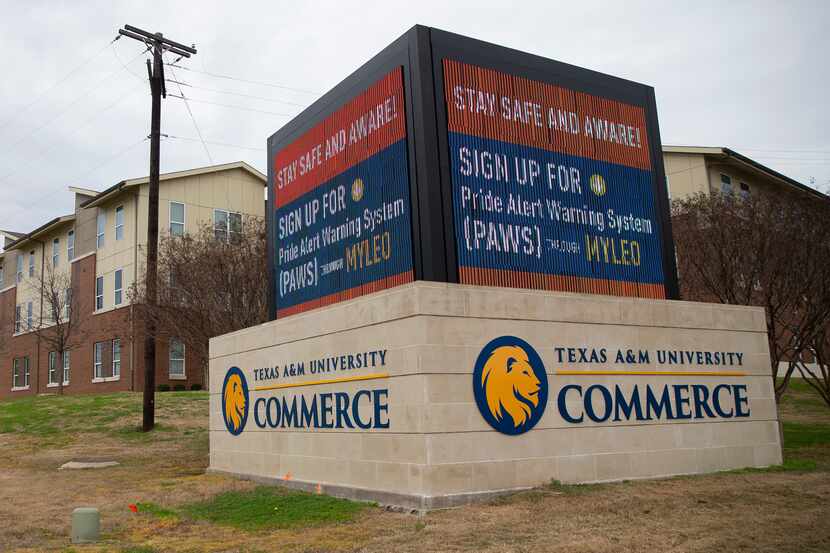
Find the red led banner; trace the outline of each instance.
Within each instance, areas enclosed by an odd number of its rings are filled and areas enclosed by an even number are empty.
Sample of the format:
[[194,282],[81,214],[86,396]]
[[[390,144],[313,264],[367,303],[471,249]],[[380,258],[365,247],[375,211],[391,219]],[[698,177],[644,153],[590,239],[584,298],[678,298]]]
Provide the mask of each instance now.
[[396,69],[322,121],[299,138],[278,152],[274,158],[276,207],[282,207],[306,193],[405,137],[406,131],[403,86],[401,69]]
[[647,170],[651,169],[645,112],[642,108],[612,100],[451,60],[443,60],[449,131],[484,137]]

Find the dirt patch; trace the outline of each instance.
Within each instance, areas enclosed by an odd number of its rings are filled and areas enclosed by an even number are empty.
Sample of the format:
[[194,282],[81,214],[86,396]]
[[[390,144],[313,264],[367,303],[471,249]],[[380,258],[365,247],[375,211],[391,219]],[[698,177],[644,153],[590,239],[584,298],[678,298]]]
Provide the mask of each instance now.
[[[246,531],[178,516],[161,517],[149,512],[132,513],[128,505],[140,503],[172,508],[212,498],[222,492],[252,490],[255,484],[222,476],[203,474],[208,462],[207,401],[191,401],[161,394],[158,420],[162,430],[147,437],[134,431],[140,418],[136,410],[107,422],[106,431],[75,432],[61,440],[22,432],[0,434],[0,520],[13,522],[0,525],[0,551],[67,551],[70,513],[77,506],[96,506],[102,511],[102,544],[75,549],[78,553],[129,551],[128,547],[145,547],[142,551],[201,552],[414,552],[616,552],[637,551],[709,552],[715,550],[765,552],[830,551],[830,528],[825,524],[830,510],[830,444],[797,438],[785,452],[791,460],[815,459],[817,469],[805,472],[752,471],[592,486],[551,486],[503,497],[488,503],[416,516],[369,507],[350,522],[315,527],[266,531]],[[808,391],[798,391],[781,405],[784,418],[802,425],[830,426],[830,410],[813,403]],[[120,466],[92,471],[56,471],[62,463],[84,456],[117,460]],[[114,403],[121,409],[141,402],[138,397]]]

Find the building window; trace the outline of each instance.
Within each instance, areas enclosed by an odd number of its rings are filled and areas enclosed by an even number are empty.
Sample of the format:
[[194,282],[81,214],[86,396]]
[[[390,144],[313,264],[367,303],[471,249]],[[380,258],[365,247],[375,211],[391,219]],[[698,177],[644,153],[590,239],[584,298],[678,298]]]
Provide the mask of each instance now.
[[2,264],[0,264],[0,287],[3,287],[4,281],[4,269]]
[[104,342],[96,342],[94,345],[94,364],[93,379],[103,379],[103,360]]
[[70,351],[64,351],[63,356],[63,384],[65,385],[69,384],[70,380]]
[[741,198],[745,200],[749,198],[750,194],[750,188],[748,184],[743,182],[742,181],[739,185],[739,193],[741,197]]
[[720,176],[721,186],[721,193],[725,195],[732,195],[733,193],[731,177],[722,173]]
[[28,301],[27,306],[27,317],[26,324],[27,330],[31,330],[33,327],[33,303]]
[[75,237],[74,230],[70,230],[67,235],[67,259],[70,263],[74,258],[75,241]]
[[95,300],[96,310],[103,309],[104,304],[103,300],[104,290],[104,280],[103,276],[101,276],[96,278],[95,293]]
[[169,375],[171,379],[176,378],[182,379],[185,378],[185,346],[183,342],[178,339],[174,338],[170,340],[169,355]]
[[64,302],[65,300],[64,309],[64,322],[67,322],[71,320],[71,314],[72,308],[71,310],[72,298],[72,288],[65,288],[65,295]]
[[31,251],[29,254],[28,274],[29,278],[34,277],[35,271],[35,252]]
[[104,210],[100,209],[97,218],[97,227],[96,244],[96,248],[100,249],[100,248],[104,247],[105,243],[106,214]]
[[121,355],[120,344],[120,339],[113,339],[112,342],[112,378],[120,378]]
[[114,272],[114,305],[120,305],[122,301],[123,270],[119,269]]
[[215,239],[226,241],[237,239],[242,230],[242,216],[240,213],[230,212],[224,210],[214,209],[214,225]]
[[169,231],[171,236],[182,236],[185,231],[185,205],[182,203],[174,202],[170,202],[170,227]]
[[59,238],[54,238],[52,245],[52,267],[55,268],[59,265],[59,252],[60,242]]
[[15,310],[15,333],[20,333],[22,330],[22,311],[23,305],[16,305]]
[[116,207],[115,216],[115,237],[116,241],[123,239],[124,235],[124,210],[123,206]]
[[16,274],[16,282],[18,283],[22,282],[23,278],[23,258],[22,254],[18,253],[17,255],[16,262],[17,267]]
[[58,381],[57,352],[51,351],[48,355],[48,385],[57,385]]
[[13,389],[25,389],[29,387],[29,380],[30,376],[29,361],[29,357],[23,357],[13,359]]

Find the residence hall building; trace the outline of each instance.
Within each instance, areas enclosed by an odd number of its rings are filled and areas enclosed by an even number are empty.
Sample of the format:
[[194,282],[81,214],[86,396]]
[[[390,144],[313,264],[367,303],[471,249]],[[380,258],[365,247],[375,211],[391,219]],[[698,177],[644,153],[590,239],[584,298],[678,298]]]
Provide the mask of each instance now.
[[[5,243],[5,251],[0,254],[0,399],[56,391],[62,383],[64,394],[137,390],[143,389],[143,335],[140,321],[133,318],[128,291],[136,278],[142,278],[146,252],[149,184],[147,177],[122,181],[102,192],[70,187],[75,196],[75,212],[52,220],[30,232]],[[213,224],[217,237],[228,236],[250,216],[263,217],[266,177],[243,161],[160,175],[159,234],[195,233],[205,223]],[[50,273],[68,275],[72,307],[73,335],[83,337],[61,360],[34,331],[41,320],[48,326],[49,310],[42,300],[41,276]],[[192,388],[202,384],[205,359],[196,359],[181,342],[172,337],[157,341],[156,384]]]
[[18,239],[23,233],[12,232],[0,229],[0,254],[4,253],[5,245]]
[[741,197],[747,197],[766,192],[787,192],[802,194],[826,201],[830,198],[821,192],[777,172],[756,161],[728,148],[720,147],[663,146],[663,156],[669,194],[670,199],[679,199],[699,193],[710,194],[714,192]]
[[[779,173],[750,158],[728,148],[719,147],[663,146],[663,154],[669,194],[670,199],[680,199],[700,193],[708,195],[718,193],[742,198],[769,193],[800,194],[819,201],[830,201],[830,197],[817,190]],[[780,370],[786,370],[789,363],[783,359],[780,363]],[[815,364],[808,361],[807,365],[815,369]],[[801,377],[796,370],[795,377]]]

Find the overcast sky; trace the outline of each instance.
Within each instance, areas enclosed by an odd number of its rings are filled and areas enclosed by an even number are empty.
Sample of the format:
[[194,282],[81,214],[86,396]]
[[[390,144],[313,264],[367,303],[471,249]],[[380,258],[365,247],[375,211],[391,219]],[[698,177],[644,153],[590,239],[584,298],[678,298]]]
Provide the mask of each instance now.
[[[0,27],[0,228],[28,232],[53,217],[73,211],[69,185],[101,190],[121,180],[148,174],[149,93],[141,44],[126,38],[107,45],[126,22],[198,47],[198,54],[181,65],[200,71],[235,77],[229,80],[182,69],[166,75],[193,86],[182,86],[210,154],[206,153],[183,101],[171,97],[163,103],[162,132],[174,137],[162,141],[161,171],[166,172],[242,159],[265,172],[265,139],[320,95],[417,22],[655,86],[663,144],[728,146],[796,179],[826,190],[830,185],[830,118],[827,99],[830,88],[830,2],[621,2],[481,1],[353,2],[195,2],[44,2],[3,0]],[[176,85],[169,84],[168,93],[179,94]],[[262,81],[272,86],[242,82]]]

